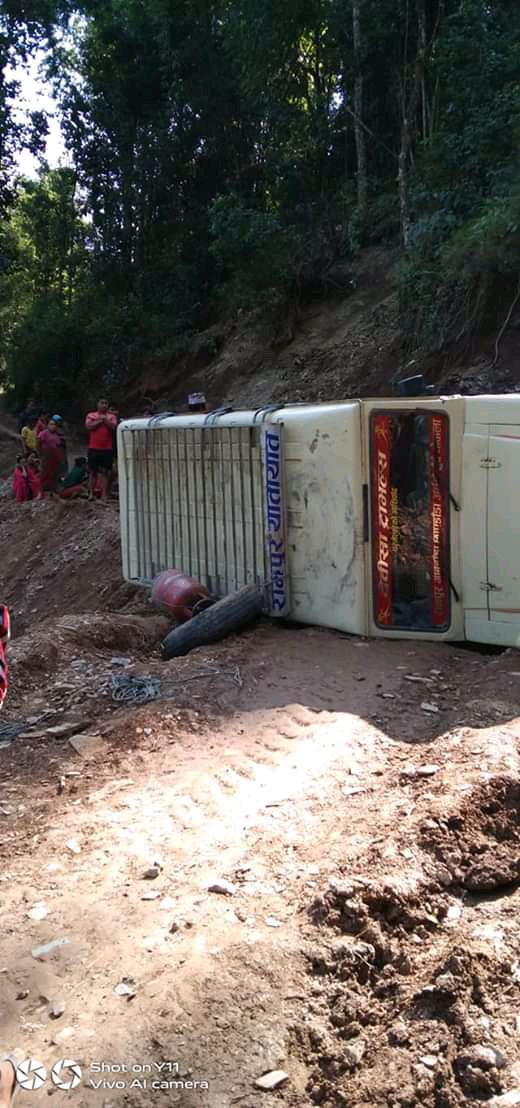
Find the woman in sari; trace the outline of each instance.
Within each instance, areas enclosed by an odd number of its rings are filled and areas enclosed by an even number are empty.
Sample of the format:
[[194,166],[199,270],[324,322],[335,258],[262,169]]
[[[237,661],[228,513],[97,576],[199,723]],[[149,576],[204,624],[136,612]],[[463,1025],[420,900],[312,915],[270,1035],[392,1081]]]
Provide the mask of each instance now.
[[64,479],[68,472],[67,448],[63,418],[57,414],[52,417],[56,427],[56,429],[61,441],[62,456],[60,470],[60,478]]
[[40,481],[39,470],[37,467],[38,459],[33,454],[26,458],[19,454],[13,477],[13,494],[17,503],[22,503],[40,498]]
[[41,463],[41,489],[43,496],[58,496],[58,488],[63,459],[62,438],[59,433],[55,422],[51,419],[48,423],[47,428],[38,435]]

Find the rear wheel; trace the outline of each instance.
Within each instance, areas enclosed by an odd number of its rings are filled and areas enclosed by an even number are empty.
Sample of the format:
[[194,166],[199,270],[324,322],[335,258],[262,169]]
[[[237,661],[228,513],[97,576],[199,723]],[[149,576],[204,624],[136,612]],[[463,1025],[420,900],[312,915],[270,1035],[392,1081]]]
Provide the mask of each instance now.
[[220,600],[209,609],[195,616],[187,623],[172,630],[162,643],[163,656],[167,659],[186,655],[195,648],[215,642],[239,630],[262,613],[265,603],[265,593],[263,587],[254,585],[244,588]]

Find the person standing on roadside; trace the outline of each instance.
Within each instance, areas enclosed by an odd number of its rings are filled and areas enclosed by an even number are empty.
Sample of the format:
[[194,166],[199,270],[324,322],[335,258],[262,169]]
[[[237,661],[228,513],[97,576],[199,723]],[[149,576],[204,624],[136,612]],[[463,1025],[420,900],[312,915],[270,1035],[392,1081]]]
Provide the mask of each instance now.
[[57,432],[60,438],[62,451],[62,458],[60,470],[60,475],[63,479],[68,471],[67,448],[64,423],[63,418],[59,415],[55,415],[52,417],[55,424],[56,424]]
[[38,435],[39,452],[41,459],[41,491],[44,496],[57,496],[63,456],[62,441],[54,421],[50,419],[46,429]]
[[25,455],[27,456],[37,450],[38,440],[36,426],[36,418],[32,418],[27,418],[21,431],[21,438]]
[[41,473],[40,458],[36,451],[27,458],[26,463],[27,475],[32,499],[41,499]]
[[37,436],[46,429],[48,422],[50,418],[50,413],[44,411],[39,413],[36,423],[35,427],[35,431]]
[[118,436],[117,431],[120,421],[119,410],[114,406],[109,406],[109,414],[112,414],[115,418],[115,425],[113,433],[113,444],[114,458],[112,471],[109,477],[108,490],[108,494],[110,495],[115,481],[117,481],[118,475]]
[[118,409],[114,406],[110,406],[108,410],[109,414],[113,416],[115,420],[113,431],[113,444],[114,460],[117,465],[117,429],[120,421]]
[[89,471],[89,499],[93,501],[98,478],[101,486],[101,499],[106,502],[108,497],[109,486],[114,460],[114,432],[117,427],[117,416],[109,410],[109,401],[105,398],[99,398],[96,411],[89,412],[86,418],[85,425],[89,435],[88,463]]

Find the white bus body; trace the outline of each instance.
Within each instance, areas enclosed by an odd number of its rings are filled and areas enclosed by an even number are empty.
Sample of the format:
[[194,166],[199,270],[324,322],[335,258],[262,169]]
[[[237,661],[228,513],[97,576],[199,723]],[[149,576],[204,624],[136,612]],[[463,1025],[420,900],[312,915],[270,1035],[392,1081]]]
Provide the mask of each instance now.
[[118,434],[119,479],[124,577],[131,582],[147,584],[162,570],[176,567],[206,584],[215,595],[223,595],[253,581],[269,584],[272,615],[366,636],[467,640],[511,646],[520,646],[520,395],[502,396],[375,399],[332,404],[137,420],[122,422]]

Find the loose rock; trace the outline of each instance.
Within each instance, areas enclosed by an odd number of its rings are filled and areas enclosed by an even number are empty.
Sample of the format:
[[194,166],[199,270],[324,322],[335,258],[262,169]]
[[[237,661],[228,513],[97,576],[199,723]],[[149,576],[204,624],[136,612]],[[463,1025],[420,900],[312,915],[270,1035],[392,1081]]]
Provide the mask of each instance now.
[[161,901],[160,908],[161,911],[170,911],[174,909],[176,905],[176,903],[174,899],[170,897],[166,897]]
[[289,1079],[289,1075],[284,1070],[278,1070],[267,1073],[255,1081],[255,1086],[260,1089],[268,1091],[278,1088]]
[[390,1029],[388,1033],[388,1038],[390,1045],[400,1046],[404,1046],[408,1044],[410,1040],[410,1033],[404,1021],[397,1020]]
[[74,1036],[76,1030],[72,1027],[66,1027],[52,1037],[51,1042],[54,1045],[58,1046],[67,1041]]
[[96,753],[105,748],[106,744],[104,739],[99,734],[89,734],[83,733],[75,736],[69,739],[69,743],[78,754],[84,757]]
[[69,722],[47,728],[46,730],[46,734],[54,738],[67,738],[81,731],[84,724],[83,722],[77,722],[69,721]]
[[347,1064],[353,1067],[358,1066],[361,1062],[364,1056],[366,1049],[366,1044],[364,1040],[360,1039],[348,1042],[345,1046],[343,1051],[345,1060]]
[[114,993],[118,996],[130,999],[136,996],[135,982],[130,978],[124,978],[121,983],[114,987]]
[[48,912],[47,905],[43,902],[37,902],[33,907],[28,913],[28,917],[33,920],[37,921],[41,921],[47,918]]
[[445,919],[446,923],[452,925],[460,920],[463,913],[463,909],[462,904],[458,903],[449,906]]
[[33,957],[36,959],[42,959],[59,949],[70,942],[69,938],[64,937],[49,942],[49,943],[33,948],[31,952]]
[[225,880],[218,880],[208,886],[208,891],[219,895],[232,896],[236,894],[237,888],[231,883]]
[[430,764],[426,764],[422,766],[410,766],[402,771],[402,776],[409,779],[426,778],[434,776],[440,769],[440,765]]
[[492,1068],[502,1069],[506,1066],[507,1062],[503,1054],[497,1048],[482,1044],[478,1044],[469,1048],[457,1056],[457,1069],[464,1069],[470,1066],[476,1068],[484,1070],[488,1070]]
[[52,1001],[49,1005],[48,1012],[50,1019],[56,1020],[60,1018],[64,1013],[65,1009],[65,1002],[61,999]]

